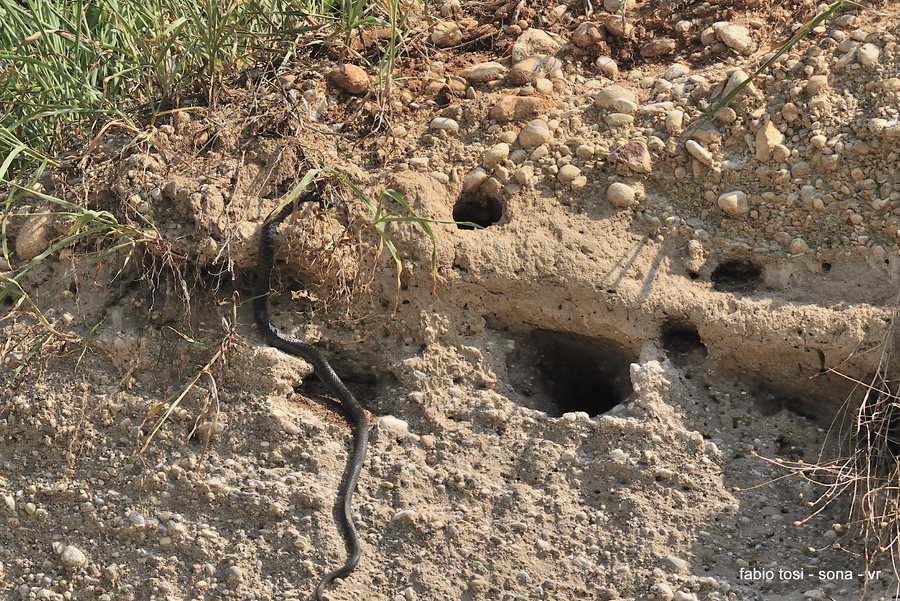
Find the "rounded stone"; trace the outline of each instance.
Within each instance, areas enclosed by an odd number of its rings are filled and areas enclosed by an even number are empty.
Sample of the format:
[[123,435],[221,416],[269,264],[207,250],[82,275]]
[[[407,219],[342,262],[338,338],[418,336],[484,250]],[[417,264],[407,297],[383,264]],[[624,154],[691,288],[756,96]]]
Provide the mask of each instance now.
[[370,81],[367,73],[361,68],[355,65],[349,64],[345,64],[334,68],[328,72],[327,77],[330,82],[336,87],[350,94],[358,95],[364,93],[369,89]]
[[746,215],[749,211],[749,207],[747,194],[742,191],[737,190],[724,193],[718,197],[718,207],[732,217],[740,217]]
[[535,119],[528,123],[521,131],[518,138],[520,144],[526,148],[537,148],[551,139],[551,133],[547,123],[541,119]]
[[504,142],[501,142],[486,150],[482,159],[482,165],[487,169],[492,169],[509,157],[510,151],[510,145]]
[[634,189],[629,185],[619,182],[614,182],[607,188],[606,195],[607,200],[614,206],[618,208],[626,208],[634,205],[636,197]]
[[430,129],[447,131],[449,133],[457,133],[459,130],[459,126],[458,122],[451,118],[445,117],[435,117],[430,124]]
[[578,167],[568,164],[561,167],[557,175],[557,180],[562,183],[569,183],[571,182],[581,175],[581,171]]

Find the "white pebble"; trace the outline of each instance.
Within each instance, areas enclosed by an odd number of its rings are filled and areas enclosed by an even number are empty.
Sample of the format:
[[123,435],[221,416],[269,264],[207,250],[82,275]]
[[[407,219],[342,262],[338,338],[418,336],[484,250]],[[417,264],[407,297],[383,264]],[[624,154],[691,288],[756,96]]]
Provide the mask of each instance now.
[[614,206],[620,208],[626,208],[632,206],[635,202],[635,190],[630,186],[620,182],[614,182],[607,188],[606,195],[607,200]]
[[451,133],[457,133],[459,130],[459,125],[457,121],[451,118],[443,117],[435,117],[430,124],[430,128],[436,130],[442,130]]
[[396,436],[404,436],[408,433],[409,427],[407,422],[393,416],[387,415],[379,418],[378,425],[379,429],[383,430]]

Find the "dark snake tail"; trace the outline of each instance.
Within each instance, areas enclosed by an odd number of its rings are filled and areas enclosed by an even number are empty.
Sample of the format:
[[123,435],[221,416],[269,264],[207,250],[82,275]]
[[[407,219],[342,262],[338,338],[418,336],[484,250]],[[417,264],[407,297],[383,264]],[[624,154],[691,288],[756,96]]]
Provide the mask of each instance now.
[[[312,365],[317,376],[340,401],[352,425],[354,436],[353,447],[339,488],[336,509],[336,521],[344,531],[346,539],[347,558],[343,566],[323,576],[315,590],[315,598],[320,601],[324,590],[334,579],[347,576],[358,565],[361,555],[357,533],[351,517],[352,498],[365,458],[368,441],[368,426],[365,412],[360,404],[346,387],[323,355],[312,345],[280,333],[270,322],[268,311],[269,280],[273,266],[276,246],[274,236],[279,224],[291,214],[295,203],[289,203],[262,225],[260,237],[257,279],[253,307],[255,320],[261,334],[268,344],[285,352],[303,358]],[[318,190],[310,188],[301,195],[296,202],[315,202],[326,205]]]

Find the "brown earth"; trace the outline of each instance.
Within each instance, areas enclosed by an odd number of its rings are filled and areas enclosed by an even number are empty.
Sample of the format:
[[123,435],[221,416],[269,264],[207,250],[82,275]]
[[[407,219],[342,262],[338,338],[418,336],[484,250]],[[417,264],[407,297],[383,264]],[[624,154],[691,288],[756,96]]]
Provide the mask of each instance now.
[[[340,91],[367,84],[353,68],[329,79],[330,57],[305,58],[274,75],[251,71],[211,107],[191,107],[150,125],[138,140],[111,128],[71,164],[43,181],[44,189],[152,232],[141,248],[121,247],[99,260],[91,247],[64,251],[32,269],[25,284],[50,324],[19,311],[1,323],[3,375],[18,375],[0,396],[0,489],[5,528],[0,535],[0,591],[9,599],[308,599],[320,576],[343,561],[343,544],[330,512],[347,453],[348,428],[306,363],[263,345],[249,313],[259,224],[311,166],[326,165],[343,172],[376,202],[382,190],[395,189],[433,229],[433,242],[414,222],[387,225],[402,271],[380,243],[370,204],[331,177],[341,205],[305,212],[282,229],[272,318],[288,332],[318,344],[370,412],[373,436],[354,505],[364,553],[359,569],[329,590],[329,599],[570,599],[751,600],[892,598],[898,582],[884,557],[868,565],[848,497],[823,508],[815,501],[827,490],[798,476],[798,461],[825,461],[842,453],[860,386],[891,356],[898,276],[900,223],[898,9],[889,3],[837,13],[699,129],[684,132],[734,82],[754,70],[795,25],[813,16],[811,2],[644,3],[613,16],[600,6],[586,19],[583,5],[462,4],[449,0],[436,15],[411,12],[410,27],[422,35],[396,73],[395,104]],[[68,226],[37,200],[12,221],[14,270],[47,248]],[[142,455],[138,453],[164,409],[188,391]],[[360,53],[374,53],[380,36],[357,40]],[[403,216],[402,206],[384,197],[383,210]]]

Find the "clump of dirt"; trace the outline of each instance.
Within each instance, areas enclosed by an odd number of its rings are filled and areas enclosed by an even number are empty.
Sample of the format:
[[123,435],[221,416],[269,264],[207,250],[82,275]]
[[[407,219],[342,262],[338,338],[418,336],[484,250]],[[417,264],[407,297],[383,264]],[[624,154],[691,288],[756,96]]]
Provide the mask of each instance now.
[[[254,330],[247,301],[254,286],[258,226],[310,167],[324,164],[343,172],[369,195],[365,200],[332,181],[345,203],[300,214],[280,229],[272,318],[288,333],[319,345],[369,411],[374,435],[353,506],[364,549],[360,567],[328,593],[332,599],[839,599],[883,597],[897,586],[889,565],[865,563],[846,505],[817,506],[822,490],[778,462],[817,461],[841,435],[841,407],[859,402],[858,381],[875,372],[891,336],[898,279],[898,16],[892,5],[837,14],[787,53],[731,103],[690,133],[685,128],[764,61],[772,41],[810,17],[808,3],[781,4],[771,18],[760,3],[604,3],[586,17],[584,4],[537,7],[514,2],[471,8],[448,0],[440,24],[410,15],[428,35],[428,57],[399,88],[389,131],[360,137],[373,123],[375,104],[334,88],[324,59],[303,59],[273,80],[248,78],[215,108],[177,112],[138,141],[111,133],[75,168],[58,170],[42,185],[61,197],[84,201],[154,235],[134,254],[125,246],[98,263],[82,247],[38,265],[25,282],[48,321],[43,325],[21,312],[4,321],[3,373],[16,376],[0,398],[1,510],[8,526],[0,536],[0,587],[12,599],[307,599],[320,575],[342,562],[344,547],[330,512],[347,453],[347,427],[305,363],[265,346]],[[397,260],[387,252],[372,208],[402,217],[404,208],[379,193],[393,188],[433,229],[433,241],[413,222],[384,225]],[[35,199],[32,215],[11,227],[26,249],[46,248],[58,233],[36,221],[44,207]],[[184,393],[144,454],[138,454],[158,417]]]

